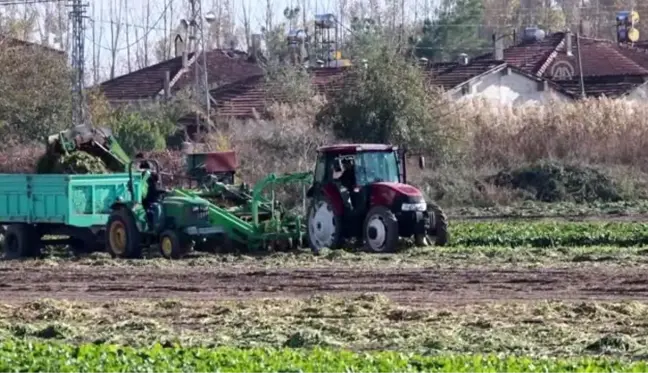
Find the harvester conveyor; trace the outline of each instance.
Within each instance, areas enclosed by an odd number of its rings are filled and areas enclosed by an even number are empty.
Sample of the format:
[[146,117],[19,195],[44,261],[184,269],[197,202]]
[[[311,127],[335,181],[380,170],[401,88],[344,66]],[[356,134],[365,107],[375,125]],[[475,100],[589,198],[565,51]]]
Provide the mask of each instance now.
[[[243,191],[233,189],[229,186],[218,183],[213,184],[211,190],[174,189],[171,193],[179,196],[190,197],[197,197],[205,200],[209,205],[209,220],[212,225],[223,227],[228,239],[249,249],[257,249],[270,245],[284,247],[294,247],[302,243],[305,235],[305,227],[300,215],[287,213],[276,203],[276,193],[275,189],[277,185],[302,184],[302,204],[304,204],[306,187],[312,180],[312,172],[303,172],[280,175],[270,174],[252,187],[249,194]],[[223,193],[234,193],[241,204],[232,208],[223,208],[209,198],[215,195]],[[269,187],[270,199],[263,195]]]

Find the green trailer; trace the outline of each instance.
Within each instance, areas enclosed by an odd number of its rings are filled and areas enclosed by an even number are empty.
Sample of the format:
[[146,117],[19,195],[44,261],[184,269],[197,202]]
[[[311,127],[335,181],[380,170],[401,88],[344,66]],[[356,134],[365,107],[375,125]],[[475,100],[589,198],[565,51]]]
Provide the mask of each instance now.
[[[105,248],[114,258],[141,258],[143,248],[152,245],[158,246],[163,256],[170,258],[180,258],[192,249],[194,243],[224,232],[222,228],[213,225],[208,218],[208,202],[193,196],[181,196],[165,190],[157,183],[150,183],[152,175],[159,174],[158,162],[147,160],[155,167],[151,170],[133,170],[133,161],[128,165],[128,173],[102,174],[0,174],[0,224],[8,226],[5,236],[5,251],[8,257],[39,257],[45,244],[67,244],[75,251],[96,251]],[[146,201],[152,185],[155,185],[157,199]],[[67,237],[63,239],[44,240],[44,236]]]
[[[141,177],[131,177],[126,173],[118,174],[84,175],[50,174],[0,174],[0,224],[7,225],[5,236],[5,251],[9,256],[20,257],[32,257],[40,255],[42,247],[49,242],[42,237],[49,236],[70,237],[62,240],[54,240],[50,243],[66,243],[76,251],[90,251],[101,249],[106,224],[112,212],[112,207],[116,200],[128,201],[141,199]],[[134,196],[129,191],[129,182],[133,183]]]

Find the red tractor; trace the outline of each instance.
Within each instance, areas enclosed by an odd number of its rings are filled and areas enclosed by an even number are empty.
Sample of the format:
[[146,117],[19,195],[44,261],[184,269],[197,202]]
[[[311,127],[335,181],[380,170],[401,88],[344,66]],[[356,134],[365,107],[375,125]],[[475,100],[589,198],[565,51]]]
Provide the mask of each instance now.
[[[400,237],[414,237],[416,245],[427,245],[430,238],[434,236],[436,245],[444,246],[448,240],[447,217],[435,203],[427,202],[419,189],[407,184],[405,154],[395,146],[378,144],[345,144],[321,147],[318,151],[318,157],[315,169],[313,183],[306,195],[311,201],[307,215],[307,234],[310,248],[317,254],[321,248],[339,249],[347,239],[355,237],[359,242],[363,242],[366,250],[378,253],[395,251]],[[424,159],[419,157],[419,167],[424,168]]]

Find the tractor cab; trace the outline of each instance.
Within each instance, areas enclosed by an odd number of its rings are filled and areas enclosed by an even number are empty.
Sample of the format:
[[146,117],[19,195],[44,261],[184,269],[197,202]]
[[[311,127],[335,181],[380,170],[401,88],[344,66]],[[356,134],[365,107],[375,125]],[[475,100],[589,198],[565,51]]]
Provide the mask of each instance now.
[[[361,214],[367,207],[369,186],[375,183],[399,183],[404,182],[404,175],[401,171],[398,148],[386,145],[369,145],[345,146],[344,145],[321,148],[315,170],[314,185],[328,185],[335,186],[340,192],[345,209],[354,215]],[[311,192],[315,189],[311,188]]]
[[[319,155],[316,163],[312,185],[307,194],[312,201],[308,212],[308,235],[311,247],[315,252],[324,247],[335,248],[340,247],[346,238],[355,238],[372,252],[394,251],[398,237],[408,237],[415,236],[417,242],[423,243],[429,235],[441,234],[442,238],[437,239],[437,243],[444,243],[447,239],[447,224],[445,216],[435,204],[426,202],[420,190],[413,186],[407,184],[405,154],[395,146],[382,144],[345,144],[322,147],[318,151]],[[419,167],[424,168],[424,160],[420,156]]]

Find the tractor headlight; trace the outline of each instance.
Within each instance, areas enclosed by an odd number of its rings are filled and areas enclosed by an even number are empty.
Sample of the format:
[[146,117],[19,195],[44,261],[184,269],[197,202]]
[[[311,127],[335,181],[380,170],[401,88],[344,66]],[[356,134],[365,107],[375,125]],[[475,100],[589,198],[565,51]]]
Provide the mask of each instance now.
[[427,207],[427,206],[426,202],[422,202],[418,203],[406,203],[402,204],[402,211],[426,211]]

